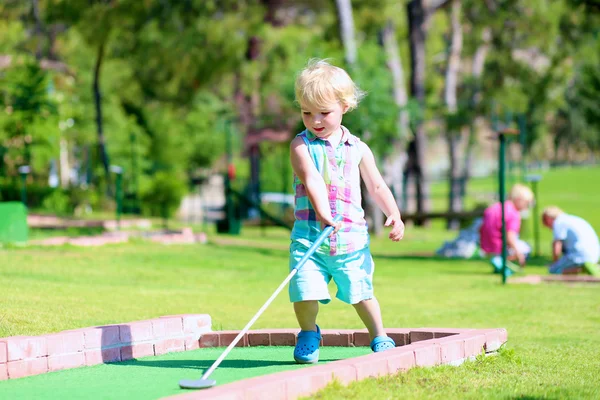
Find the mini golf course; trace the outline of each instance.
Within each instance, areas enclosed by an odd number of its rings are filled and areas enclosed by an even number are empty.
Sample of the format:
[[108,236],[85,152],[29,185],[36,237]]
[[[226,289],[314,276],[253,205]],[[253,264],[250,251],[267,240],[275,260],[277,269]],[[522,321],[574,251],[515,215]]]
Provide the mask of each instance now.
[[[88,399],[99,398],[122,399],[151,399],[183,393],[177,382],[183,378],[197,379],[210,366],[223,350],[223,348],[208,348],[184,352],[180,352],[120,362],[67,370],[20,379],[11,380],[0,384],[0,398],[7,399],[66,399],[73,398]],[[211,376],[221,385],[253,377],[306,367],[295,363],[291,357],[291,348],[282,346],[266,347],[235,348]],[[370,353],[368,347],[331,347],[322,358],[322,363],[350,358]]]
[[178,381],[182,379],[198,379],[233,340],[240,331],[212,331],[210,316],[203,314],[163,316],[150,320],[72,330],[43,336],[21,336],[0,338],[0,392],[0,398],[41,399],[83,398],[90,399],[152,399],[168,397],[179,400],[190,399],[249,398],[293,399],[315,393],[335,378],[345,384],[370,377],[397,373],[417,366],[426,367],[444,364],[457,365],[482,353],[493,353],[508,339],[505,329],[444,329],[440,328],[386,329],[399,347],[377,354],[371,352],[367,330],[322,330],[322,344],[320,362],[316,365],[300,365],[293,363],[292,354],[298,329],[249,330],[210,377],[218,382],[213,388],[196,391],[179,389]]

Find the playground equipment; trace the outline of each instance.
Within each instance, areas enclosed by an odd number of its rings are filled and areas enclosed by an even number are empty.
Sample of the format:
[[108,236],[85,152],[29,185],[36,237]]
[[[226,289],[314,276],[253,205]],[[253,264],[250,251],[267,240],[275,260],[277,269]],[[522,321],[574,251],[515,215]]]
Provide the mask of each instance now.
[[[217,221],[217,232],[238,235],[240,232],[243,218],[247,211],[252,211],[260,216],[261,222],[261,226],[264,226],[264,221],[268,220],[272,225],[284,227],[290,230],[293,228],[290,223],[266,210],[261,203],[262,196],[259,188],[253,188],[254,193],[249,194],[233,187],[233,182],[237,179],[235,166],[233,163],[233,130],[230,122],[225,122],[224,126],[226,141],[226,155],[227,171],[224,175],[225,197],[225,218]],[[286,178],[289,172],[287,169],[287,157],[282,166],[284,187],[288,185]],[[285,211],[286,207],[283,206],[280,208]]]
[[31,171],[30,167],[27,165],[23,165],[18,168],[18,171],[21,177],[21,200],[24,206],[27,207],[27,193],[26,184],[27,176]]
[[116,184],[115,182],[116,188],[115,192],[116,208],[116,215],[117,229],[120,229],[121,221],[121,217],[123,205],[123,200],[122,179],[124,170],[122,167],[115,165],[110,165],[110,171],[116,174]]
[[[517,128],[513,134],[505,137],[505,159],[506,176],[510,187],[516,182],[514,171],[516,163],[520,170],[519,179],[524,180],[527,173],[527,131],[525,114],[519,113],[514,115],[512,109],[494,101],[492,105],[490,119],[491,125],[494,132],[498,132],[502,130],[501,125],[507,127],[516,122]],[[520,154],[519,160],[513,160],[512,152],[506,150],[511,148],[511,144],[518,139]],[[504,117],[503,121],[500,120],[500,111],[504,111]]]

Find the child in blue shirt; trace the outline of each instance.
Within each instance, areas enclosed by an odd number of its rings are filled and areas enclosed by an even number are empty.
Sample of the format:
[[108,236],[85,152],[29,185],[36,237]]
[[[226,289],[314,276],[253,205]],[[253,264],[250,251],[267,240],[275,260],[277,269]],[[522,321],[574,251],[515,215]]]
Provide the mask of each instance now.
[[555,274],[576,273],[582,268],[588,269],[588,272],[596,274],[595,264],[600,260],[600,242],[596,233],[590,224],[582,218],[564,213],[559,207],[552,206],[545,209],[542,216],[542,223],[553,231],[553,241],[552,250],[554,263],[548,268],[550,273]]

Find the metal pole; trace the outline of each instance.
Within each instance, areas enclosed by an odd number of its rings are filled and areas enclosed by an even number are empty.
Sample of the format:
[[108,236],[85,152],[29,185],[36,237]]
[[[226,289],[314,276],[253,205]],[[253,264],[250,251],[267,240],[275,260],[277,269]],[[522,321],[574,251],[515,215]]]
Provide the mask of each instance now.
[[[505,178],[506,176],[511,187],[514,184],[513,167],[513,161],[512,154],[510,150],[512,146],[511,145],[512,141],[510,137],[505,137],[505,144],[504,142],[505,152],[505,156],[504,160],[505,164]],[[505,109],[505,126],[507,127],[511,126],[512,122],[512,111],[509,109]],[[508,148],[508,153],[506,150]]]
[[521,170],[521,179],[524,180],[527,172],[527,167],[526,163],[527,163],[526,157],[527,153],[527,147],[526,138],[527,134],[526,129],[526,122],[524,114],[519,114],[518,118],[519,134],[520,143],[521,149],[521,164],[520,162]]
[[232,164],[232,147],[231,128],[229,122],[225,122],[226,138],[226,148],[227,166],[227,170],[225,176],[226,208],[228,228],[227,229],[229,234],[233,233],[234,219],[234,209],[232,199],[230,176],[229,172]]
[[502,283],[505,284],[507,276],[507,242],[506,235],[505,212],[505,137],[503,133],[499,133],[499,139],[500,143],[499,150],[499,194],[501,206],[501,213],[502,219],[501,223],[502,237]]
[[110,171],[116,174],[115,189],[116,213],[117,230],[120,230],[121,224],[120,225],[121,220],[122,206],[123,195],[122,186],[122,177],[124,170],[122,167],[115,165],[110,166]]
[[132,204],[130,204],[130,212],[134,212],[135,214],[139,214],[140,212],[138,193],[138,169],[137,165],[136,136],[133,132],[130,134],[131,150],[131,166],[132,170],[131,175],[131,188]]
[[540,257],[540,246],[539,223],[539,216],[538,203],[539,205],[538,196],[538,181],[533,181],[532,183],[535,201],[534,204],[534,226],[535,248],[535,253],[536,257]]
[[525,175],[525,181],[530,182],[532,190],[534,197],[533,218],[534,218],[533,224],[535,243],[535,255],[536,257],[540,255],[539,218],[539,212],[538,207],[539,203],[538,194],[538,182],[542,179],[541,175]]
[[22,186],[21,184],[21,199],[23,204],[27,209],[27,194],[26,183],[27,175],[31,172],[31,168],[27,165],[23,165],[18,168],[18,172],[20,173]]
[[21,189],[21,200],[24,206],[27,207],[27,199],[26,184],[26,180],[27,174],[21,173],[21,180],[22,184]]
[[122,173],[117,173],[116,182],[116,186],[117,216],[117,229],[121,230],[120,229],[121,225],[120,223],[121,221],[122,207],[122,202],[123,198],[122,193]]

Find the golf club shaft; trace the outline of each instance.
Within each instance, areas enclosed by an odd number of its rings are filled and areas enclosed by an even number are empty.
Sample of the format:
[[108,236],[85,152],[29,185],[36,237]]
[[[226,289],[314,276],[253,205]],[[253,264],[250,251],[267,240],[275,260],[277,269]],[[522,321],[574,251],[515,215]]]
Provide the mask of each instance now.
[[[249,329],[271,303],[297,272],[301,268],[328,236],[332,233],[334,228],[329,226],[324,229],[320,235],[297,264],[267,301],[240,332],[221,355],[203,375],[201,378],[203,380],[208,378],[214,371],[228,354],[237,344]],[[334,218],[335,223],[341,221],[342,217],[343,216],[339,215]]]

